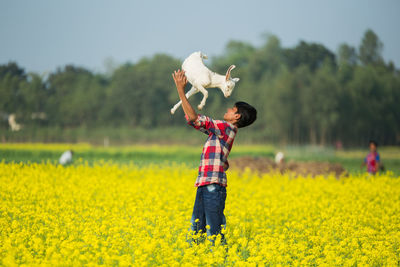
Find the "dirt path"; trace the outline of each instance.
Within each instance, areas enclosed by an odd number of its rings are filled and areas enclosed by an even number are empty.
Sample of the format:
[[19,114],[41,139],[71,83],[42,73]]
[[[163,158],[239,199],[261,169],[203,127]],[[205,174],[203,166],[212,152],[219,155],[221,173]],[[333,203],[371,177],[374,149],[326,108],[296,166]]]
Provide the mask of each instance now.
[[272,159],[268,158],[263,158],[259,157],[255,158],[246,156],[247,157],[242,157],[236,158],[229,160],[230,166],[232,169],[239,170],[244,170],[247,168],[260,173],[266,173],[276,171],[283,173],[288,172],[293,172],[298,175],[305,176],[309,175],[313,176],[313,177],[317,175],[334,173],[338,177],[346,171],[341,164],[337,163],[317,162],[295,162],[291,161],[286,163],[276,164]]

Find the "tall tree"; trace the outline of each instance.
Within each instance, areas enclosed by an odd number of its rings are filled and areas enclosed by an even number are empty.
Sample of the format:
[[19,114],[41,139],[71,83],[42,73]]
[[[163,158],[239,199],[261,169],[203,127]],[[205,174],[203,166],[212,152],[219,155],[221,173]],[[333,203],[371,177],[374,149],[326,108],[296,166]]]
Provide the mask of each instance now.
[[321,66],[326,59],[330,60],[331,62],[335,64],[335,55],[328,49],[321,44],[313,43],[308,43],[302,40],[295,48],[291,49],[285,49],[284,53],[286,61],[290,69],[294,69],[301,65],[307,65],[311,71],[314,71]]
[[105,103],[103,115],[109,124],[119,125],[152,127],[168,125],[176,120],[176,115],[172,117],[169,111],[175,101],[179,101],[172,80],[171,75],[174,70],[180,67],[180,62],[170,56],[158,54],[151,58],[144,58],[135,65],[129,64],[122,66],[115,71],[111,80],[110,85],[107,89],[107,102]]
[[368,29],[365,33],[359,48],[359,58],[361,62],[365,65],[382,63],[383,61],[381,53],[382,53],[383,48],[383,44],[379,39],[377,35],[370,29]]
[[0,112],[9,114],[12,113],[16,113],[21,114],[24,106],[23,98],[21,94],[21,89],[27,81],[27,76],[23,68],[19,67],[15,62],[11,62],[4,65],[0,65]]
[[346,44],[342,44],[339,46],[338,53],[338,63],[340,66],[347,65],[355,65],[357,62],[357,56],[356,49],[353,47]]
[[254,53],[251,56],[249,70],[249,78],[256,82],[260,81],[265,74],[271,77],[277,74],[280,70],[283,64],[283,59],[282,49],[280,44],[280,40],[275,35],[270,35],[267,40],[264,46],[263,46]]
[[62,69],[59,69],[54,73],[49,76],[47,84],[49,95],[46,108],[49,115],[49,119],[51,123],[63,126],[70,126],[74,127],[82,125],[94,124],[98,119],[99,110],[101,109],[104,102],[104,90],[106,83],[101,77],[95,75],[89,71],[83,68],[82,68],[69,65]]
[[28,82],[24,83],[24,85],[21,89],[21,95],[24,100],[24,107],[21,109],[24,111],[24,115],[25,123],[29,122],[34,114],[38,115],[39,113],[43,114],[42,121],[46,116],[46,104],[48,97],[48,92],[45,87],[43,80],[41,76],[35,73],[28,73]]

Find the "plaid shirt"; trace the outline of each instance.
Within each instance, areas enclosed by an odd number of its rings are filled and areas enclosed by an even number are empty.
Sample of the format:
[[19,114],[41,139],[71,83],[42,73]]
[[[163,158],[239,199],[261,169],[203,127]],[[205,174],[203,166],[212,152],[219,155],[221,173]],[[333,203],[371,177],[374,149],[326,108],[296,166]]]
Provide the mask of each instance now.
[[194,122],[189,121],[188,116],[185,116],[188,123],[196,129],[208,135],[208,137],[203,148],[199,169],[199,173],[195,185],[197,187],[215,183],[219,184],[225,187],[227,186],[227,179],[225,171],[229,168],[229,164],[227,158],[231,150],[238,128],[232,124],[222,120],[214,120],[206,116],[199,114],[197,120]]

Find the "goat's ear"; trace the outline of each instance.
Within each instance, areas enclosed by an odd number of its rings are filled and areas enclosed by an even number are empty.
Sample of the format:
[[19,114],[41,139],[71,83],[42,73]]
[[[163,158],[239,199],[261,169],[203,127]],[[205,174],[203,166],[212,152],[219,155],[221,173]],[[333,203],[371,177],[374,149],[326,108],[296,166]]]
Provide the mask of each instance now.
[[208,59],[208,56],[200,51],[200,54],[203,59]]
[[240,79],[241,78],[233,78],[233,80],[232,78],[233,82],[237,83]]
[[226,81],[228,81],[230,79],[231,71],[232,70],[236,67],[235,65],[231,65],[228,69],[226,73]]

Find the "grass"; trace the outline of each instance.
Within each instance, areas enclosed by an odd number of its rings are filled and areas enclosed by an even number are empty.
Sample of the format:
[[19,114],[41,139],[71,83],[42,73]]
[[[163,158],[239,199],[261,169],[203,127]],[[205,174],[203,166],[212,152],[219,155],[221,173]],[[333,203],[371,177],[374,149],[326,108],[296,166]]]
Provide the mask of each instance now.
[[[201,145],[190,146],[172,145],[143,145],[103,147],[86,144],[43,144],[25,143],[16,144],[0,144],[0,160],[7,162],[56,162],[63,151],[70,149],[74,149],[74,158],[86,161],[90,164],[100,160],[116,162],[121,164],[133,162],[139,165],[145,165],[151,163],[160,163],[171,162],[184,163],[189,166],[194,168],[198,166],[202,149]],[[316,161],[336,163],[340,163],[345,169],[351,173],[356,173],[364,171],[360,167],[363,160],[368,151],[365,149],[358,149],[337,151],[332,148],[309,146],[290,146],[283,148],[279,148],[269,145],[245,145],[237,144],[232,150],[230,158],[234,158],[243,156],[264,157],[268,157],[273,158],[276,152],[283,151],[287,161]],[[396,175],[400,175],[400,147],[383,147],[378,149],[386,170],[393,171]]]
[[[287,158],[297,161],[318,161],[334,163],[340,163],[349,173],[357,173],[365,171],[360,167],[369,150],[365,149],[361,149],[341,150],[337,151],[332,148],[312,147],[305,146],[303,147],[290,147],[286,148]],[[377,150],[380,154],[382,163],[387,171],[391,171],[400,176],[400,147],[382,147]]]

